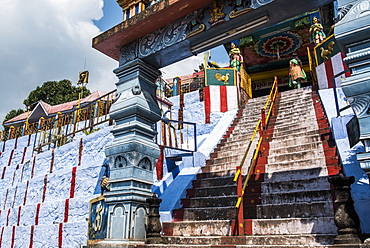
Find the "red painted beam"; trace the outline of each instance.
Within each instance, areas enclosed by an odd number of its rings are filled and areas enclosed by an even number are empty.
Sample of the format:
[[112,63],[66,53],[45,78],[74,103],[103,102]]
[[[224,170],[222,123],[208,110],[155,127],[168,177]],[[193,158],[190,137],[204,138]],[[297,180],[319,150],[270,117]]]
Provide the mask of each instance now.
[[121,47],[158,29],[194,11],[207,5],[213,1],[211,0],[162,0],[162,1],[154,5],[128,20],[117,25],[103,33],[93,39],[92,44],[93,48],[118,61],[119,61],[120,49]]

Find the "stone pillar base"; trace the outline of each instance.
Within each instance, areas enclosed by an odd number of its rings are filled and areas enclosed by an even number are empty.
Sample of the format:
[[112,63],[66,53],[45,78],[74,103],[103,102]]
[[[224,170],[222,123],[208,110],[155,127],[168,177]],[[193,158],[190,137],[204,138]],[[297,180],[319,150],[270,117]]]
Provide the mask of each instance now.
[[340,234],[334,239],[334,243],[337,244],[360,244],[361,242],[361,241],[357,234],[356,234],[350,233],[352,234]]

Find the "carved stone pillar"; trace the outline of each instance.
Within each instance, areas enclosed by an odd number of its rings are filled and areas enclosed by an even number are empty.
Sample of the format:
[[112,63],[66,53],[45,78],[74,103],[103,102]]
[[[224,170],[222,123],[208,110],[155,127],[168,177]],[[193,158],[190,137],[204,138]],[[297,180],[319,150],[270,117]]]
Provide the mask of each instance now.
[[154,124],[160,119],[160,110],[157,103],[155,95],[155,81],[160,74],[160,71],[139,59],[118,68],[114,71],[119,79],[117,86],[117,93],[116,102],[112,105],[110,113],[111,118],[115,121],[115,125],[111,132],[114,134],[114,140],[106,146],[105,153],[109,160],[110,169],[110,177],[109,181],[111,185],[110,191],[104,194],[108,207],[108,227],[107,240],[136,241],[145,242],[146,234],[145,228],[147,224],[148,212],[148,204],[145,200],[152,196],[151,188],[153,180],[153,169],[159,156],[159,147],[152,141],[156,133],[153,129]]
[[334,186],[335,194],[335,215],[334,217],[336,226],[338,227],[338,236],[334,239],[335,244],[357,244],[362,243],[358,236],[356,226],[355,220],[358,218],[353,206],[353,202],[350,195],[351,184],[355,182],[354,177],[347,177],[342,174],[338,176],[329,177],[329,182]]
[[151,198],[149,198],[146,200],[149,205],[149,213],[148,217],[149,217],[148,221],[147,230],[147,236],[146,243],[149,244],[155,244],[162,243],[162,239],[160,233],[162,229],[161,226],[159,210],[160,203],[162,202],[162,199],[158,198],[157,197],[155,193]]

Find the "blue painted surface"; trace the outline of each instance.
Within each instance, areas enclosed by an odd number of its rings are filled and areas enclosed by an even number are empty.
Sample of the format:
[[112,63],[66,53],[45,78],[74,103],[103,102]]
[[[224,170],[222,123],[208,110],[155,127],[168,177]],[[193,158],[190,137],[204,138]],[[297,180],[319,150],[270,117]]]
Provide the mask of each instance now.
[[95,187],[94,194],[100,194],[102,191],[101,185],[101,181],[103,177],[103,176],[110,177],[110,169],[108,159],[105,159],[103,162],[100,173],[99,174],[99,178]]
[[193,175],[178,175],[168,188],[164,192],[160,197],[162,200],[162,202],[160,206],[160,211],[171,211],[174,209],[180,208],[181,207],[180,203],[180,199],[186,197],[186,189],[190,188],[191,186],[191,181],[195,179],[196,175],[192,174]]

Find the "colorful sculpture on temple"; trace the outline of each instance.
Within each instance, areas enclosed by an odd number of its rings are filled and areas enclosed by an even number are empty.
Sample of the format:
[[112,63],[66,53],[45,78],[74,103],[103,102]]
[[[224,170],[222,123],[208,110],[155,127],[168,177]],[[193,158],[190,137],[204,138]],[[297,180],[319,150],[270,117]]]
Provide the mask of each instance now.
[[202,32],[206,29],[206,25],[202,23],[202,19],[204,18],[204,11],[206,10],[202,10],[197,12],[196,17],[189,22],[186,29],[186,34],[187,32],[186,38],[189,38],[198,34]]
[[243,62],[243,58],[240,52],[240,50],[236,45],[235,43],[231,43],[231,48],[228,55],[229,55],[230,61],[230,67],[231,67],[239,71],[240,71],[240,67],[241,67]]
[[315,46],[321,43],[326,37],[326,36],[323,30],[323,26],[322,25],[317,17],[313,17],[312,21],[313,23],[310,28],[309,31],[311,34],[311,35],[310,39],[312,43],[314,43]]
[[211,7],[209,8],[210,16],[211,16],[208,22],[210,23],[211,27],[215,26],[224,22],[225,22],[225,20],[226,14],[222,12],[223,8],[224,8],[224,4],[223,2],[218,0],[214,0]]
[[229,17],[232,19],[249,12],[253,10],[250,6],[251,6],[251,0],[236,0],[234,1],[230,1],[230,5],[232,6],[232,10],[229,14]]

